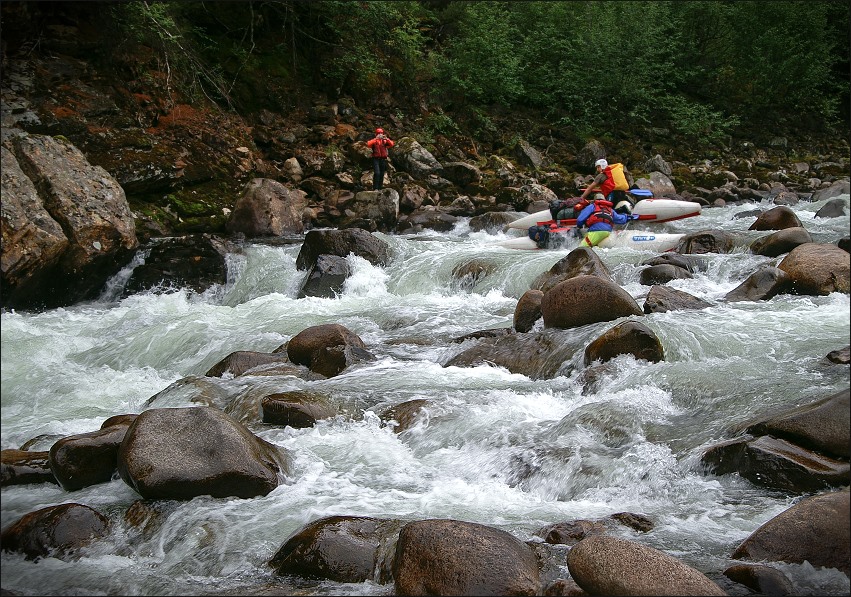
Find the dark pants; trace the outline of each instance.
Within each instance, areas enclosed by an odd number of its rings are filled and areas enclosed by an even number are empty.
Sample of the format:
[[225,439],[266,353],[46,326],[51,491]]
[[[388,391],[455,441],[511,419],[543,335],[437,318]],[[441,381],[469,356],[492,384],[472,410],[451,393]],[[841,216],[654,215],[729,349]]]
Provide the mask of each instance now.
[[387,166],[387,158],[373,158],[374,166],[373,190],[379,190],[383,188],[383,181]]

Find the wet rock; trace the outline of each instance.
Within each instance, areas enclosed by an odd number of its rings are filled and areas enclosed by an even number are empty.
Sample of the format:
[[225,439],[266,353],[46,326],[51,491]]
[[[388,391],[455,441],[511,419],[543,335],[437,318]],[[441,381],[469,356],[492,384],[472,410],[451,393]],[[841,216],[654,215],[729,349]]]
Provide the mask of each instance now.
[[693,277],[691,273],[687,270],[672,264],[660,264],[650,266],[643,269],[640,273],[640,283],[648,286],[664,284],[672,280],[681,279],[689,279]]
[[288,356],[284,353],[264,353],[252,351],[237,351],[230,354],[210,368],[205,374],[206,377],[220,377],[228,372],[236,378],[249,370],[259,366],[274,363],[285,363],[289,362]]
[[49,482],[58,483],[49,465],[49,451],[30,451],[10,449],[0,450],[0,487],[24,484]]
[[542,537],[546,543],[557,544],[574,545],[583,539],[590,535],[603,534],[606,530],[605,525],[600,522],[585,520],[574,520],[576,521],[561,522],[546,526],[535,533],[538,536]]
[[593,275],[581,275],[561,282],[545,293],[540,304],[545,327],[567,329],[604,321],[611,321],[620,317],[632,315],[643,315],[643,311],[628,292],[616,284]]
[[351,267],[347,259],[334,255],[323,255],[318,256],[314,265],[310,268],[299,292],[297,298],[311,297],[334,298],[342,292],[345,282],[351,274]]
[[25,515],[3,530],[0,542],[4,551],[21,552],[29,559],[37,560],[42,557],[50,556],[65,560],[75,559],[80,548],[108,535],[111,525],[107,517],[96,510],[85,505],[74,503],[67,503],[43,508]]
[[770,435],[787,440],[803,447],[834,457],[847,460],[851,455],[851,390],[847,389],[777,416],[748,426],[746,432],[755,435]]
[[469,223],[470,229],[475,232],[484,231],[494,234],[503,230],[510,223],[522,217],[518,212],[503,211],[499,212],[492,211],[471,217]]
[[847,180],[837,180],[828,187],[817,191],[813,194],[812,201],[821,201],[827,199],[831,199],[840,195],[848,195],[851,191],[851,183]]
[[631,321],[626,321],[615,326],[605,332],[587,346],[584,353],[584,363],[586,367],[593,362],[606,362],[622,354],[631,354],[637,359],[646,360],[650,362],[659,362],[664,360],[664,350],[659,339],[651,329],[642,323]]
[[822,296],[835,292],[847,293],[851,292],[851,254],[832,244],[808,243],[796,247],[782,260],[778,267],[789,275],[792,289],[796,294]]
[[699,571],[671,556],[653,548],[618,538],[595,534],[584,539],[571,549],[567,558],[568,568],[572,577],[582,589],[592,595],[727,595],[722,589]]
[[753,273],[741,284],[725,295],[724,300],[730,302],[768,300],[776,295],[785,293],[791,289],[791,280],[787,273],[777,267],[766,266]]
[[500,336],[485,338],[449,358],[443,366],[474,367],[487,363],[505,368],[511,372],[526,375],[534,379],[547,379],[560,375],[568,375],[572,367],[570,363],[575,353],[580,349],[570,335],[561,330],[554,329],[536,333],[508,333]]
[[291,467],[289,455],[285,451],[254,435],[245,427],[221,411],[207,407],[153,409],[142,412],[128,428],[118,454],[118,470],[122,479],[145,499],[189,499],[201,495],[248,498],[265,495],[287,479]]
[[819,218],[831,218],[844,216],[847,212],[847,201],[836,198],[835,199],[831,199],[826,203],[816,212],[814,217]]
[[757,485],[798,493],[814,491],[843,485],[849,482],[849,462],[834,459],[803,448],[791,442],[766,435],[755,438],[751,434],[744,437],[717,444],[706,451],[701,460],[713,474],[726,474],[735,473]]
[[662,285],[653,285],[647,295],[643,307],[643,311],[647,314],[690,309],[698,310],[713,306],[709,302],[694,296],[688,293]]
[[849,364],[851,361],[851,346],[846,346],[845,348],[832,351],[827,355],[827,359],[834,363],[841,364]]
[[307,233],[296,260],[296,265],[299,270],[308,269],[314,265],[319,255],[334,255],[345,258],[351,253],[360,256],[372,264],[384,266],[389,262],[389,244],[364,230],[355,228],[340,230],[312,230]]
[[789,252],[796,247],[803,244],[812,242],[812,238],[807,230],[801,227],[790,227],[778,231],[774,233],[758,239],[751,243],[750,248],[752,253],[769,257],[776,257]]
[[396,595],[537,595],[540,588],[538,564],[533,552],[526,544],[505,531],[475,523],[452,520],[433,519],[411,522],[404,526],[399,534],[393,566]]
[[749,588],[757,594],[777,596],[793,595],[794,588],[791,582],[781,570],[763,565],[756,565],[739,564],[728,567],[722,574],[730,579]]
[[188,288],[200,294],[214,285],[225,285],[227,281],[227,253],[240,253],[236,245],[224,239],[208,234],[186,236],[158,239],[152,242],[143,263],[135,267],[124,288],[123,296],[156,288],[167,289],[175,289]]
[[535,324],[541,317],[541,301],[544,294],[541,290],[530,289],[523,294],[516,305],[513,320],[513,326],[516,331],[522,333],[531,331]]
[[312,427],[317,421],[335,416],[340,411],[329,401],[327,396],[313,392],[297,391],[270,394],[263,397],[260,401],[262,421],[267,424],[289,426],[295,428],[303,428]]
[[851,506],[848,488],[804,498],[793,506],[762,525],[735,549],[731,557],[738,560],[798,563],[808,562],[815,567],[835,568],[849,575],[851,556],[849,530]]
[[429,400],[423,399],[414,399],[399,404],[389,408],[379,413],[379,418],[392,426],[394,433],[400,433],[414,426],[422,420],[427,420],[428,414],[425,409],[433,403]]
[[563,281],[582,275],[590,275],[597,276],[607,281],[613,282],[610,271],[595,250],[588,247],[579,247],[574,249],[545,272],[541,274],[531,283],[530,288],[540,290],[545,293]]
[[688,234],[682,239],[676,251],[685,254],[721,253],[722,254],[730,253],[736,246],[738,238],[734,235],[720,230],[709,230]]
[[287,355],[293,363],[306,366],[312,371],[328,377],[333,377],[340,374],[346,367],[359,362],[374,360],[374,356],[369,352],[361,339],[355,334],[343,326],[336,324],[324,324],[310,327],[300,332],[287,343]]
[[96,484],[110,481],[117,468],[117,456],[119,447],[125,436],[129,424],[114,424],[97,431],[69,436],[59,440],[51,448],[49,452],[50,467],[59,484],[69,492]]
[[292,574],[306,577],[327,579],[343,583],[361,583],[367,581],[386,583],[391,579],[391,565],[397,538],[400,530],[405,523],[397,520],[366,517],[332,516],[309,523],[284,543],[268,563],[280,575]]
[[761,213],[748,229],[760,231],[765,230],[782,230],[788,228],[801,228],[803,225],[793,210],[784,205],[781,205]]

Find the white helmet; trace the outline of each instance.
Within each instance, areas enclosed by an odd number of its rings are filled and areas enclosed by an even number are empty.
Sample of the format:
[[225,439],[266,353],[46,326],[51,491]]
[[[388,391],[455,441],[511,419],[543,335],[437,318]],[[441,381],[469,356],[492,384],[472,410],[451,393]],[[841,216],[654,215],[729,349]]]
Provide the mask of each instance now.
[[598,166],[602,169],[604,169],[608,167],[608,163],[606,159],[598,159],[595,163],[595,167]]

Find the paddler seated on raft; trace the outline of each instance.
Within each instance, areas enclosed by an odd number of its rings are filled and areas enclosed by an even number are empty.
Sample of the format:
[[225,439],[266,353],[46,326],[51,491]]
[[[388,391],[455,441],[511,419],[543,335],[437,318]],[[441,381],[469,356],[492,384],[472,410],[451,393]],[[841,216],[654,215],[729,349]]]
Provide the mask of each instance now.
[[576,207],[583,206],[577,218],[573,233],[576,238],[582,236],[582,228],[586,226],[588,230],[580,244],[590,247],[597,246],[611,234],[614,224],[625,224],[629,221],[639,219],[638,215],[627,215],[614,211],[612,203],[604,199],[599,199],[590,203],[583,199]]
[[589,194],[598,188],[603,198],[612,203],[614,211],[620,213],[630,214],[632,210],[632,204],[626,195],[629,185],[625,177],[623,164],[617,163],[609,165],[606,159],[597,159],[595,165],[597,175],[593,181],[585,190],[580,199],[585,202]]

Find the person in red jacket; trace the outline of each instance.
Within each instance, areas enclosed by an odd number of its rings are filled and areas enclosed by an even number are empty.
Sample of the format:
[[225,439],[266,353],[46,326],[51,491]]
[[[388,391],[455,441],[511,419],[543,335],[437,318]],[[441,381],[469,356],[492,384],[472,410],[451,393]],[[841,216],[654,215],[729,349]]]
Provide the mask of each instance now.
[[393,147],[396,143],[386,136],[382,128],[376,128],[376,136],[372,139],[366,142],[367,146],[372,148],[372,154],[374,167],[373,190],[379,190],[383,188],[383,181],[387,166],[388,153],[388,149]]

